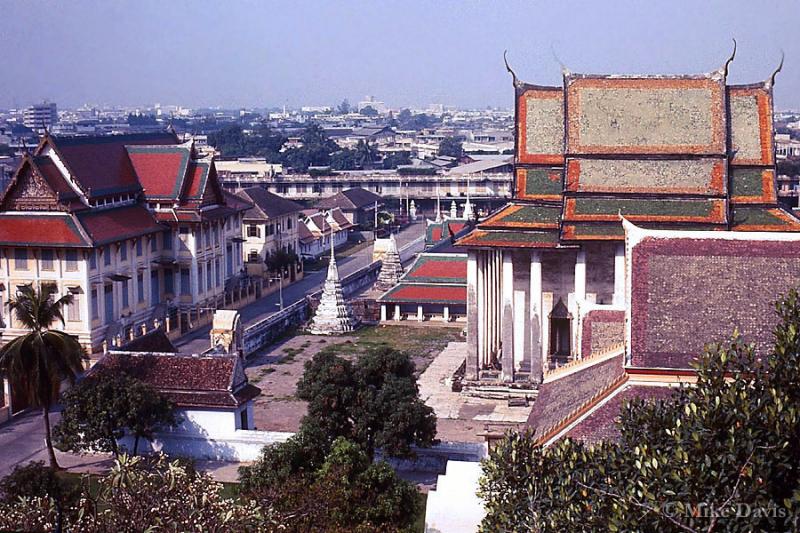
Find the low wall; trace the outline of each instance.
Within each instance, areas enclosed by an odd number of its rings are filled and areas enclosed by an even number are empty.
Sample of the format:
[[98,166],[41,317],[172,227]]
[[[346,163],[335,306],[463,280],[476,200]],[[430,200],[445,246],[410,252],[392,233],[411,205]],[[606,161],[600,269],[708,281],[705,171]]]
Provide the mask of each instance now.
[[[138,453],[143,454],[162,452],[174,456],[189,457],[197,459],[239,462],[249,462],[257,460],[264,446],[285,442],[294,433],[247,430],[237,430],[228,436],[210,437],[211,436],[173,432],[175,433],[157,434],[155,439],[151,442],[140,439]],[[120,440],[120,446],[129,452],[133,450],[134,438],[127,436]]]
[[[447,461],[479,462],[487,456],[488,452],[486,443],[470,443],[442,442],[432,447],[428,448],[411,447],[416,455],[415,459],[404,459],[386,458],[387,462],[396,470],[435,473],[444,473],[447,465]],[[378,452],[375,458],[383,459],[382,453]]]

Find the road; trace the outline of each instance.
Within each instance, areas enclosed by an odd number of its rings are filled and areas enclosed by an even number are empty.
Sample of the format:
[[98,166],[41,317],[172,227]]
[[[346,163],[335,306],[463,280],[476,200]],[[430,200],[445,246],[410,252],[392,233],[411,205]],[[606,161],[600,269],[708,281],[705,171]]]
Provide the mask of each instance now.
[[[324,283],[327,272],[327,267],[317,271],[306,273],[303,279],[283,288],[284,307],[290,305],[321,289]],[[280,303],[279,292],[274,292],[238,310],[245,328],[279,310]],[[211,326],[209,325],[191,332],[176,340],[174,344],[180,353],[200,353],[209,347],[209,337]],[[372,263],[372,247],[371,245],[350,255],[337,259],[340,277],[346,276]],[[415,223],[396,235],[397,244],[400,249],[418,239],[424,235],[424,223]],[[405,261],[423,249],[424,240],[420,240],[403,253],[401,259]]]

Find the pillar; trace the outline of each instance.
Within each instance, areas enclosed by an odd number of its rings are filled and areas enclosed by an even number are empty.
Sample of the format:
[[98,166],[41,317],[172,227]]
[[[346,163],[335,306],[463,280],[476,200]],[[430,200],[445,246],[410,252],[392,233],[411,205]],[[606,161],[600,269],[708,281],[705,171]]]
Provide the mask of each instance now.
[[443,308],[443,311],[442,318],[444,322],[449,322],[450,318],[449,310],[449,306],[445,305]]
[[480,317],[478,314],[480,309],[478,295],[479,277],[478,260],[478,252],[474,250],[468,250],[467,275],[467,347],[465,375],[467,380],[478,380],[479,358],[479,337]]
[[623,306],[625,301],[625,247],[622,243],[617,245],[615,252],[614,267],[614,283],[613,306]]
[[543,321],[542,312],[542,275],[541,252],[537,251],[533,251],[531,255],[530,272],[529,305],[530,310],[529,314],[530,318],[530,353],[528,356],[530,363],[530,380],[536,383],[540,383],[543,377],[544,362],[546,358],[542,336],[543,329],[542,325]]
[[386,304],[382,302],[380,309],[380,321],[384,323],[387,319],[387,311]]
[[420,322],[422,322],[424,318],[423,311],[423,307],[422,305],[418,305],[417,308],[417,320]]
[[394,320],[396,321],[400,321],[401,319],[401,306],[399,303],[395,303],[394,306]]
[[2,377],[2,392],[4,400],[4,406],[8,407],[10,413],[11,403],[11,383],[7,377]]
[[582,249],[578,251],[576,259],[574,281],[574,291],[576,304],[586,299],[586,252]]
[[501,354],[502,358],[501,362],[502,366],[502,380],[505,382],[511,382],[514,378],[514,312],[513,289],[514,285],[513,252],[509,250],[502,252],[501,288],[502,292],[502,308],[500,336],[502,350]]

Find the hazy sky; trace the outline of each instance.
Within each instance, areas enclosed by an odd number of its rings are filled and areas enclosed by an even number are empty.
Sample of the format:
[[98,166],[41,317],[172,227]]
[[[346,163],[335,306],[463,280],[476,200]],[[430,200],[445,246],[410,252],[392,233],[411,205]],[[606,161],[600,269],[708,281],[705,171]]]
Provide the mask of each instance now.
[[192,106],[288,106],[334,104],[347,97],[352,103],[372,94],[393,107],[443,103],[467,107],[512,106],[511,81],[502,64],[502,51],[508,48],[511,64],[523,80],[543,84],[560,84],[560,68],[551,50],[575,73],[694,73],[715,70],[730,53],[732,36],[740,45],[728,79],[735,84],[764,80],[778,63],[781,48],[786,52],[786,63],[776,85],[776,108],[800,107],[800,2],[796,0],[704,0],[574,1],[550,0],[459,2],[441,0],[369,1],[114,1],[0,1],[0,107],[19,106],[47,98],[65,107],[84,103],[142,105],[156,102]]

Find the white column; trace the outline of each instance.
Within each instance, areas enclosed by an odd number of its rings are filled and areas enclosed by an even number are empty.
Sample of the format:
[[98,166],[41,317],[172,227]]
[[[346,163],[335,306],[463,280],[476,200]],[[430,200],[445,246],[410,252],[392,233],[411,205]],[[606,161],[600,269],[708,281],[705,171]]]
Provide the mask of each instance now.
[[10,382],[8,378],[4,377],[2,380],[2,391],[4,398],[4,405],[9,408],[9,412],[11,412],[11,386]]
[[387,311],[386,304],[382,302],[380,310],[380,318],[381,322],[385,322],[387,319]]
[[513,251],[507,250],[502,253],[502,262],[501,283],[502,288],[501,311],[501,324],[500,333],[502,349],[502,380],[508,382],[513,381],[514,377],[514,292]]
[[449,314],[449,306],[445,305],[443,308],[443,313],[442,318],[444,322],[449,322],[450,317]]
[[422,305],[418,305],[417,308],[417,320],[421,322],[422,322],[424,318],[423,311],[423,307]]
[[[475,304],[474,308],[468,304],[468,336],[471,329],[474,331],[475,355],[476,359],[474,362],[476,370],[483,365],[485,355],[486,335],[486,316],[485,271],[484,251],[475,251],[470,256],[471,259],[474,255],[474,259],[475,266],[471,268],[469,261],[467,274],[468,278],[468,298],[470,294],[470,286],[469,281],[471,270],[474,270],[475,284]],[[475,317],[474,324],[469,318],[474,314]]]
[[614,284],[613,305],[618,306],[624,305],[625,295],[625,244],[618,244],[615,251],[614,270]]
[[400,304],[395,302],[394,307],[394,320],[396,321],[400,321],[401,319],[401,311]]
[[530,308],[530,348],[531,380],[535,382],[541,382],[544,362],[546,360],[545,347],[543,340],[542,293],[542,272],[541,253],[538,251],[533,251],[531,255],[530,276],[529,304]]
[[586,252],[582,249],[578,251],[576,259],[575,270],[574,291],[576,304],[585,300],[586,296]]

